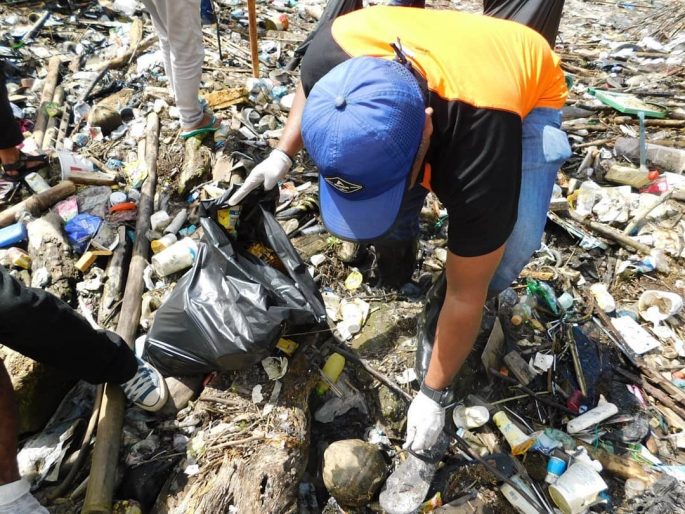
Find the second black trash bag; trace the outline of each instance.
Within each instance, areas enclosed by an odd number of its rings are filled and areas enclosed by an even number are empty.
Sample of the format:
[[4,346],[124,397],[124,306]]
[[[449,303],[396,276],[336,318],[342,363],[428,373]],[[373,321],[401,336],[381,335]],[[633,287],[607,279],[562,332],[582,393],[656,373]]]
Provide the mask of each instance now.
[[249,231],[250,240],[257,241],[275,253],[281,261],[283,272],[267,264],[230,239],[216,222],[209,218],[202,218],[201,222],[204,233],[197,257],[191,269],[180,279],[171,295],[156,313],[154,322],[148,336],[145,353],[147,359],[166,375],[182,376],[220,370],[237,370],[249,367],[269,355],[286,328],[290,331],[306,330],[325,321],[326,316],[324,304],[317,287],[300,257],[276,219],[260,204],[241,214],[240,221],[244,228],[241,237]]

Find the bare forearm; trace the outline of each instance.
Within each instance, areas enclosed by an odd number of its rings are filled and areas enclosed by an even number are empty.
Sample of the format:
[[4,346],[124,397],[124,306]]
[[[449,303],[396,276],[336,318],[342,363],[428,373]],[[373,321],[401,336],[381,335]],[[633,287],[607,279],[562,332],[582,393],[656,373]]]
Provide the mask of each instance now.
[[434,389],[443,389],[449,386],[471,351],[480,326],[483,302],[480,298],[465,298],[447,294],[439,317],[431,361],[425,379],[425,384]]
[[302,149],[303,145],[301,134],[301,121],[306,99],[301,83],[296,87],[295,97],[284,130],[283,134],[276,148],[287,154],[291,159]]

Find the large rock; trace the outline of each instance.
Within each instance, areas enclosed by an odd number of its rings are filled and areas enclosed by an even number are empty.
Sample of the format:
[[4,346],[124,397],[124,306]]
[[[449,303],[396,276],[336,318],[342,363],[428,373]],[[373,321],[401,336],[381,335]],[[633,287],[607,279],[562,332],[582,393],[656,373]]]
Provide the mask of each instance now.
[[323,480],[330,494],[343,506],[352,507],[365,505],[373,498],[384,481],[387,469],[386,464],[379,449],[372,444],[356,439],[333,442],[326,450],[324,454],[323,473]]
[[95,105],[88,114],[88,123],[92,126],[101,128],[103,135],[106,136],[118,128],[123,122],[121,115],[116,109],[106,105]]
[[75,379],[54,368],[39,363],[7,348],[0,346],[0,359],[2,359],[10,377],[15,392],[18,409],[19,421],[19,435],[36,432],[42,429],[54,412],[66,394],[76,381]]

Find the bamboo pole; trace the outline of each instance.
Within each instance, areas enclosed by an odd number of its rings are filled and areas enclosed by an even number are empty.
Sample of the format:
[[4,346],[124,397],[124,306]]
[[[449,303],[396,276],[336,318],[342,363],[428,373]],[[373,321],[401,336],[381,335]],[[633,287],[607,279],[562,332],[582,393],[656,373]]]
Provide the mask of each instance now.
[[15,223],[17,214],[23,211],[27,211],[35,216],[41,212],[46,210],[61,200],[75,193],[76,188],[73,182],[69,181],[64,181],[41,193],[36,194],[21,202],[6,209],[0,213],[0,228]]
[[54,95],[59,76],[59,68],[61,62],[59,56],[53,56],[48,63],[48,71],[41,97],[41,101],[39,107],[33,132],[33,138],[39,148],[41,149],[48,121],[47,104],[53,100]]
[[259,55],[258,42],[257,29],[256,6],[256,0],[247,0],[248,10],[249,33],[249,37],[251,56],[252,71],[255,78],[259,78]]
[[[141,313],[141,298],[144,290],[143,273],[149,253],[149,241],[145,234],[149,231],[156,183],[156,168],[159,143],[159,118],[154,112],[148,116],[146,130],[147,136],[145,158],[148,176],[141,191],[136,226],[136,238],[127,277],[120,316],[116,331],[132,349]],[[125,403],[124,395],[119,385],[107,384],[104,392],[86,497],[81,514],[110,514],[114,489]]]

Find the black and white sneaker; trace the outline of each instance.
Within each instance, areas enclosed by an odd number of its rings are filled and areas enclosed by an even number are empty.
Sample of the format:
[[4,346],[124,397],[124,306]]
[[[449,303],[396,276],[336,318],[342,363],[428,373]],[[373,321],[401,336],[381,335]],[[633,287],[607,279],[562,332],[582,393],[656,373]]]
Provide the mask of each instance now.
[[165,381],[159,371],[148,363],[137,357],[138,368],[133,378],[121,385],[125,395],[129,400],[142,409],[153,412],[160,410],[165,404],[167,400],[168,394]]

